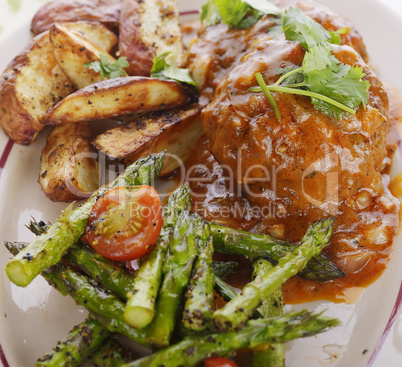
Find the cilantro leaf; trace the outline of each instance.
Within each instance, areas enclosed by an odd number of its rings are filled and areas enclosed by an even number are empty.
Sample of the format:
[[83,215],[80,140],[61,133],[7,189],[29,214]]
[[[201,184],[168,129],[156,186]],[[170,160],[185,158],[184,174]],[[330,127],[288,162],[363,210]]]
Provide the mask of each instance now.
[[[304,82],[304,75],[302,69],[301,71],[299,67],[287,67],[283,68],[278,68],[277,73],[279,75],[285,75],[286,77],[283,81],[281,85],[286,85],[299,84]],[[298,71],[295,73],[290,73],[294,71]],[[286,76],[286,74],[290,75]]]
[[329,32],[326,30],[318,23],[308,16],[300,9],[291,7],[284,12],[283,30],[287,39],[298,42],[307,50],[318,45],[318,44],[328,42],[338,44],[341,42],[339,35],[334,32]]
[[268,14],[273,15],[280,17],[282,15],[283,11],[269,1],[267,0],[243,0],[254,9],[264,14]]
[[213,0],[218,10],[221,17],[223,23],[228,24],[230,28],[236,28],[251,9],[249,5],[241,0]]
[[[361,67],[351,67],[350,65],[338,64],[338,71],[328,68],[321,72],[315,71],[308,73],[305,83],[310,91],[326,96],[356,111],[361,104],[365,107],[368,100],[368,90],[371,84],[366,80],[361,80],[365,75]],[[312,102],[316,108],[329,117],[333,116],[338,119],[349,116],[342,109],[332,106],[324,101],[312,97]]]
[[209,0],[201,7],[201,14],[200,18],[202,22],[204,22],[206,27],[221,22],[228,25],[231,28],[238,28],[242,29],[251,27],[253,25],[265,14],[269,14],[277,16],[282,16],[282,11],[267,0]]
[[250,88],[252,92],[263,92],[274,109],[279,121],[280,113],[270,93],[271,91],[302,95],[310,98],[315,108],[327,116],[339,119],[346,118],[351,114],[355,114],[361,104],[365,108],[368,101],[368,91],[371,84],[366,80],[362,80],[365,75],[362,67],[354,67],[341,63],[332,53],[333,48],[332,44],[339,44],[341,40],[339,35],[347,33],[349,29],[341,29],[335,32],[328,32],[322,26],[306,15],[299,8],[289,8],[284,14],[282,27],[287,39],[300,43],[306,51],[303,61],[302,67],[285,68],[278,71],[282,75],[274,85],[266,86],[261,75],[255,74],[260,87]]
[[261,18],[261,14],[259,11],[255,10],[249,15],[248,15],[240,21],[240,22],[237,26],[237,28],[241,29],[245,29],[250,27],[257,23],[257,21]]
[[[156,56],[153,61],[153,66],[151,70],[151,77],[156,78],[170,80],[174,80],[178,82],[193,85],[195,86],[196,84],[192,78],[188,69],[177,68],[175,60],[176,59],[175,54],[171,51],[166,51]],[[166,63],[166,58],[172,53],[172,60],[171,64]]]
[[100,62],[99,60],[84,64],[84,67],[91,69],[98,73],[100,72],[103,79],[111,78],[110,79],[127,76],[123,69],[128,67],[129,65],[126,57],[121,57],[112,64],[108,56],[100,54]]
[[200,19],[202,23],[205,23],[205,26],[208,27],[216,24],[220,22],[221,18],[218,9],[215,4],[213,0],[209,0],[204,4],[202,5],[201,10]]
[[329,67],[335,68],[339,62],[336,58],[332,53],[332,49],[329,43],[320,43],[310,49],[305,55],[303,62],[303,69],[306,74],[313,71],[320,71],[325,69]]
[[270,37],[274,39],[277,38],[283,34],[283,17],[279,17],[281,18],[274,18],[273,20],[275,24],[274,26],[270,27],[267,31]]

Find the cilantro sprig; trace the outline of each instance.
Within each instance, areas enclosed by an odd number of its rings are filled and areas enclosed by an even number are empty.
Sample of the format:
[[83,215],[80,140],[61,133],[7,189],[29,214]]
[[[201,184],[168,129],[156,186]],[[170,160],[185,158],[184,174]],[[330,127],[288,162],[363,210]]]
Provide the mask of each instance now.
[[228,25],[231,28],[237,28],[241,29],[248,28],[255,24],[264,14],[268,14],[278,16],[282,16],[282,11],[277,7],[267,0],[209,0],[201,7],[201,20],[207,27],[221,22]]
[[[170,51],[166,51],[156,56],[153,61],[153,66],[151,70],[151,77],[161,79],[174,80],[181,83],[184,83],[195,86],[196,84],[192,78],[188,69],[178,68],[176,65],[176,56],[174,52]],[[171,54],[171,63],[169,64],[166,62],[166,58]]]
[[362,67],[354,67],[341,63],[332,53],[332,44],[340,44],[339,32],[328,32],[311,18],[305,15],[300,9],[291,8],[285,12],[283,22],[283,30],[287,39],[299,42],[305,48],[306,52],[303,62],[302,67],[289,70],[280,70],[283,74],[274,85],[267,86],[261,74],[257,72],[256,77],[259,87],[251,88],[251,92],[263,92],[274,110],[277,120],[281,121],[281,114],[271,92],[280,92],[310,97],[315,108],[328,116],[339,120],[347,117],[351,114],[355,114],[360,105],[366,106],[368,99],[368,90],[371,84],[366,80],[361,80],[365,75]]
[[91,69],[98,73],[101,73],[102,78],[105,79],[109,78],[110,79],[121,77],[123,77],[127,75],[123,69],[129,67],[129,64],[126,57],[119,57],[119,59],[112,63],[107,55],[100,54],[100,62],[99,60],[84,64],[84,67]]

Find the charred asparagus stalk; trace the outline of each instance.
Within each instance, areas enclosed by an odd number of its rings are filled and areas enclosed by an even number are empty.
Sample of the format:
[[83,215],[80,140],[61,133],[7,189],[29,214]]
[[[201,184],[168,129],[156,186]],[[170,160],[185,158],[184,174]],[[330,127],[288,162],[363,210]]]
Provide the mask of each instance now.
[[194,261],[197,254],[196,233],[198,229],[202,224],[202,219],[191,215],[187,212],[183,212],[178,220],[173,234],[169,244],[169,253],[164,266],[164,279],[157,300],[154,320],[146,329],[147,343],[159,348],[168,346],[170,341],[171,335],[174,329],[180,309],[179,308],[182,297],[190,279]]
[[63,341],[60,341],[52,351],[36,361],[35,367],[45,366],[50,367],[73,366],[80,366],[84,364],[88,358],[111,334],[104,328],[100,322],[92,318],[88,318],[87,320],[73,328]]
[[150,324],[154,316],[155,310],[155,303],[162,279],[163,274],[162,270],[167,251],[170,236],[172,231],[171,227],[175,226],[180,215],[184,211],[190,209],[191,205],[191,197],[190,199],[188,184],[185,184],[177,189],[169,198],[163,212],[164,225],[157,243],[152,251],[145,257],[141,259],[140,266],[131,289],[128,295],[129,298],[125,308],[124,317],[127,323],[133,327],[140,329]]
[[[238,290],[230,286],[215,273],[214,275],[215,285],[215,290],[227,303],[235,298],[240,294],[240,290]],[[256,318],[263,318],[263,315],[257,310],[256,309],[253,316]]]
[[[256,260],[260,258],[267,258],[277,263],[281,257],[286,256],[295,246],[273,238],[268,235],[261,235],[238,230],[215,224],[211,224],[211,232],[213,236],[215,251],[230,254],[246,256],[252,260]],[[300,274],[307,279],[315,281],[323,282],[339,278],[344,277],[345,273],[334,264],[326,257],[322,254],[312,258]]]
[[92,356],[92,361],[96,367],[121,367],[125,363],[134,359],[133,353],[129,350],[113,339],[109,338]]
[[[68,290],[62,279],[58,275],[53,273],[51,269],[47,269],[41,273],[42,275],[48,283],[61,293],[64,296],[68,295]],[[9,252],[15,256],[28,246],[28,243],[20,242],[10,242],[6,241],[5,246]],[[53,266],[57,267],[58,265]]]
[[141,184],[152,184],[158,175],[163,164],[164,152],[157,155],[142,158],[127,168],[125,172],[109,184],[99,189],[82,205],[72,211],[70,206],[64,211],[48,229],[45,233],[35,238],[33,242],[10,261],[6,267],[6,272],[10,280],[17,285],[22,286],[26,286],[39,274],[50,266],[58,263],[64,253],[84,234],[88,221],[88,217],[98,197],[113,188],[120,186],[131,186]]
[[297,247],[289,254],[280,259],[277,265],[263,275],[258,277],[243,288],[242,293],[223,307],[215,312],[213,316],[214,325],[219,331],[235,330],[243,326],[246,321],[251,317],[254,311],[262,301],[274,292],[287,280],[302,270],[311,258],[319,254],[324,247],[328,245],[332,232],[334,222],[334,218],[328,218],[316,222],[309,227],[301,242],[301,245]]
[[211,320],[213,304],[214,274],[212,266],[213,247],[211,234],[209,225],[205,222],[204,226],[205,230],[203,234],[208,238],[197,237],[199,252],[198,256],[195,262],[191,280],[186,292],[186,300],[183,313],[183,325],[187,330],[199,332],[205,330],[208,326]]
[[227,302],[228,302],[237,296],[236,291],[223,280],[238,266],[238,263],[231,261],[227,262],[223,261],[214,261],[212,265],[214,273],[215,291]]
[[187,337],[182,341],[172,346],[146,357],[125,365],[125,367],[160,367],[158,366],[171,367],[184,366],[191,367],[196,366],[202,361],[212,355],[217,356],[223,356],[228,354],[241,348],[253,348],[263,344],[279,342],[283,342],[301,337],[305,337],[314,335],[324,331],[329,328],[339,324],[339,320],[332,318],[323,316],[320,314],[313,314],[307,311],[299,311],[290,313],[282,317],[272,319],[262,319],[249,321],[244,328],[236,332],[217,333],[200,336]]
[[144,338],[146,336],[142,332],[130,327],[125,321],[123,316],[124,310],[124,304],[109,292],[94,285],[89,278],[76,272],[70,268],[63,266],[59,268],[59,274],[68,288],[70,296],[72,296],[76,302],[87,308],[110,332],[116,332],[126,336],[140,344],[147,345]]
[[[285,347],[284,343],[271,343],[273,344],[263,345],[255,350],[252,359],[253,367],[283,367],[285,358]],[[283,316],[283,308],[284,304],[282,296],[282,292],[281,287],[264,300],[258,310],[261,315],[266,318],[273,317],[279,317]],[[255,278],[259,276],[262,277],[271,270],[273,266],[268,260],[260,259],[253,263],[253,277]]]
[[[97,286],[91,279],[84,275],[78,273],[61,262],[42,272],[42,275],[51,285],[56,284],[58,289],[64,294],[68,294],[78,303],[85,307],[89,311],[100,321],[102,325],[112,333],[117,332],[128,337],[142,345],[148,346],[145,341],[145,335],[136,329],[132,328],[123,319],[124,305],[118,298],[109,292]],[[19,249],[14,243],[7,243],[7,247],[11,253],[18,253]]]
[[233,299],[238,295],[233,288],[226,283],[219,277],[215,275],[214,274],[215,289],[220,296],[227,302],[231,301]]
[[[107,259],[80,241],[73,245],[63,257],[68,263],[79,268],[90,277],[120,297],[121,300],[126,301],[127,299],[127,295],[131,289],[134,278],[134,274],[124,269],[123,265]],[[44,233],[48,227],[43,222],[39,223],[32,219],[28,226],[31,231],[37,235]]]
[[233,261],[213,261],[212,266],[215,275],[219,277],[224,280],[238,265],[238,263]]

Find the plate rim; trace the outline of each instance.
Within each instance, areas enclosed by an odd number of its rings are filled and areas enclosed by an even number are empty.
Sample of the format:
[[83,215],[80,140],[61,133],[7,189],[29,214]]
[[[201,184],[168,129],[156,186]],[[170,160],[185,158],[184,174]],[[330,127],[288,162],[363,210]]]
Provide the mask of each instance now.
[[[365,367],[372,367],[381,351],[385,342],[389,337],[389,335],[396,320],[402,306],[402,281],[390,316],[384,330],[368,360]],[[0,153],[0,182],[3,182],[3,174],[6,168],[7,163],[12,152],[16,147],[13,146],[16,144],[6,137],[2,136],[7,143]],[[19,32],[21,29],[26,28],[26,23],[28,23],[28,17],[26,21],[15,28],[14,32],[9,33],[6,38],[2,37],[0,43],[6,42],[13,37],[13,34]],[[2,346],[2,341],[0,338],[0,366],[6,367],[10,367],[5,353]],[[186,11],[184,15],[194,14],[199,11]],[[380,0],[372,0],[373,2],[388,5]],[[396,154],[402,155],[401,144],[400,147]],[[402,20],[402,18],[398,13],[397,17]],[[400,232],[398,236],[402,236]]]

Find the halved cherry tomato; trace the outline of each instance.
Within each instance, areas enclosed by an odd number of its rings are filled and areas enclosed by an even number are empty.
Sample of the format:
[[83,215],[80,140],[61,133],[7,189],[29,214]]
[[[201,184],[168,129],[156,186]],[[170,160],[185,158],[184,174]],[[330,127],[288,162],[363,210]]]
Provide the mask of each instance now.
[[158,194],[154,188],[147,185],[135,187],[120,187],[110,190],[97,200],[89,217],[89,223],[86,232],[86,237],[88,241],[95,250],[106,258],[119,261],[130,261],[141,257],[151,250],[159,236],[163,222],[162,217],[162,208],[160,199]]
[[226,358],[222,357],[212,357],[205,360],[204,361],[204,367],[238,367],[237,364],[230,360]]

